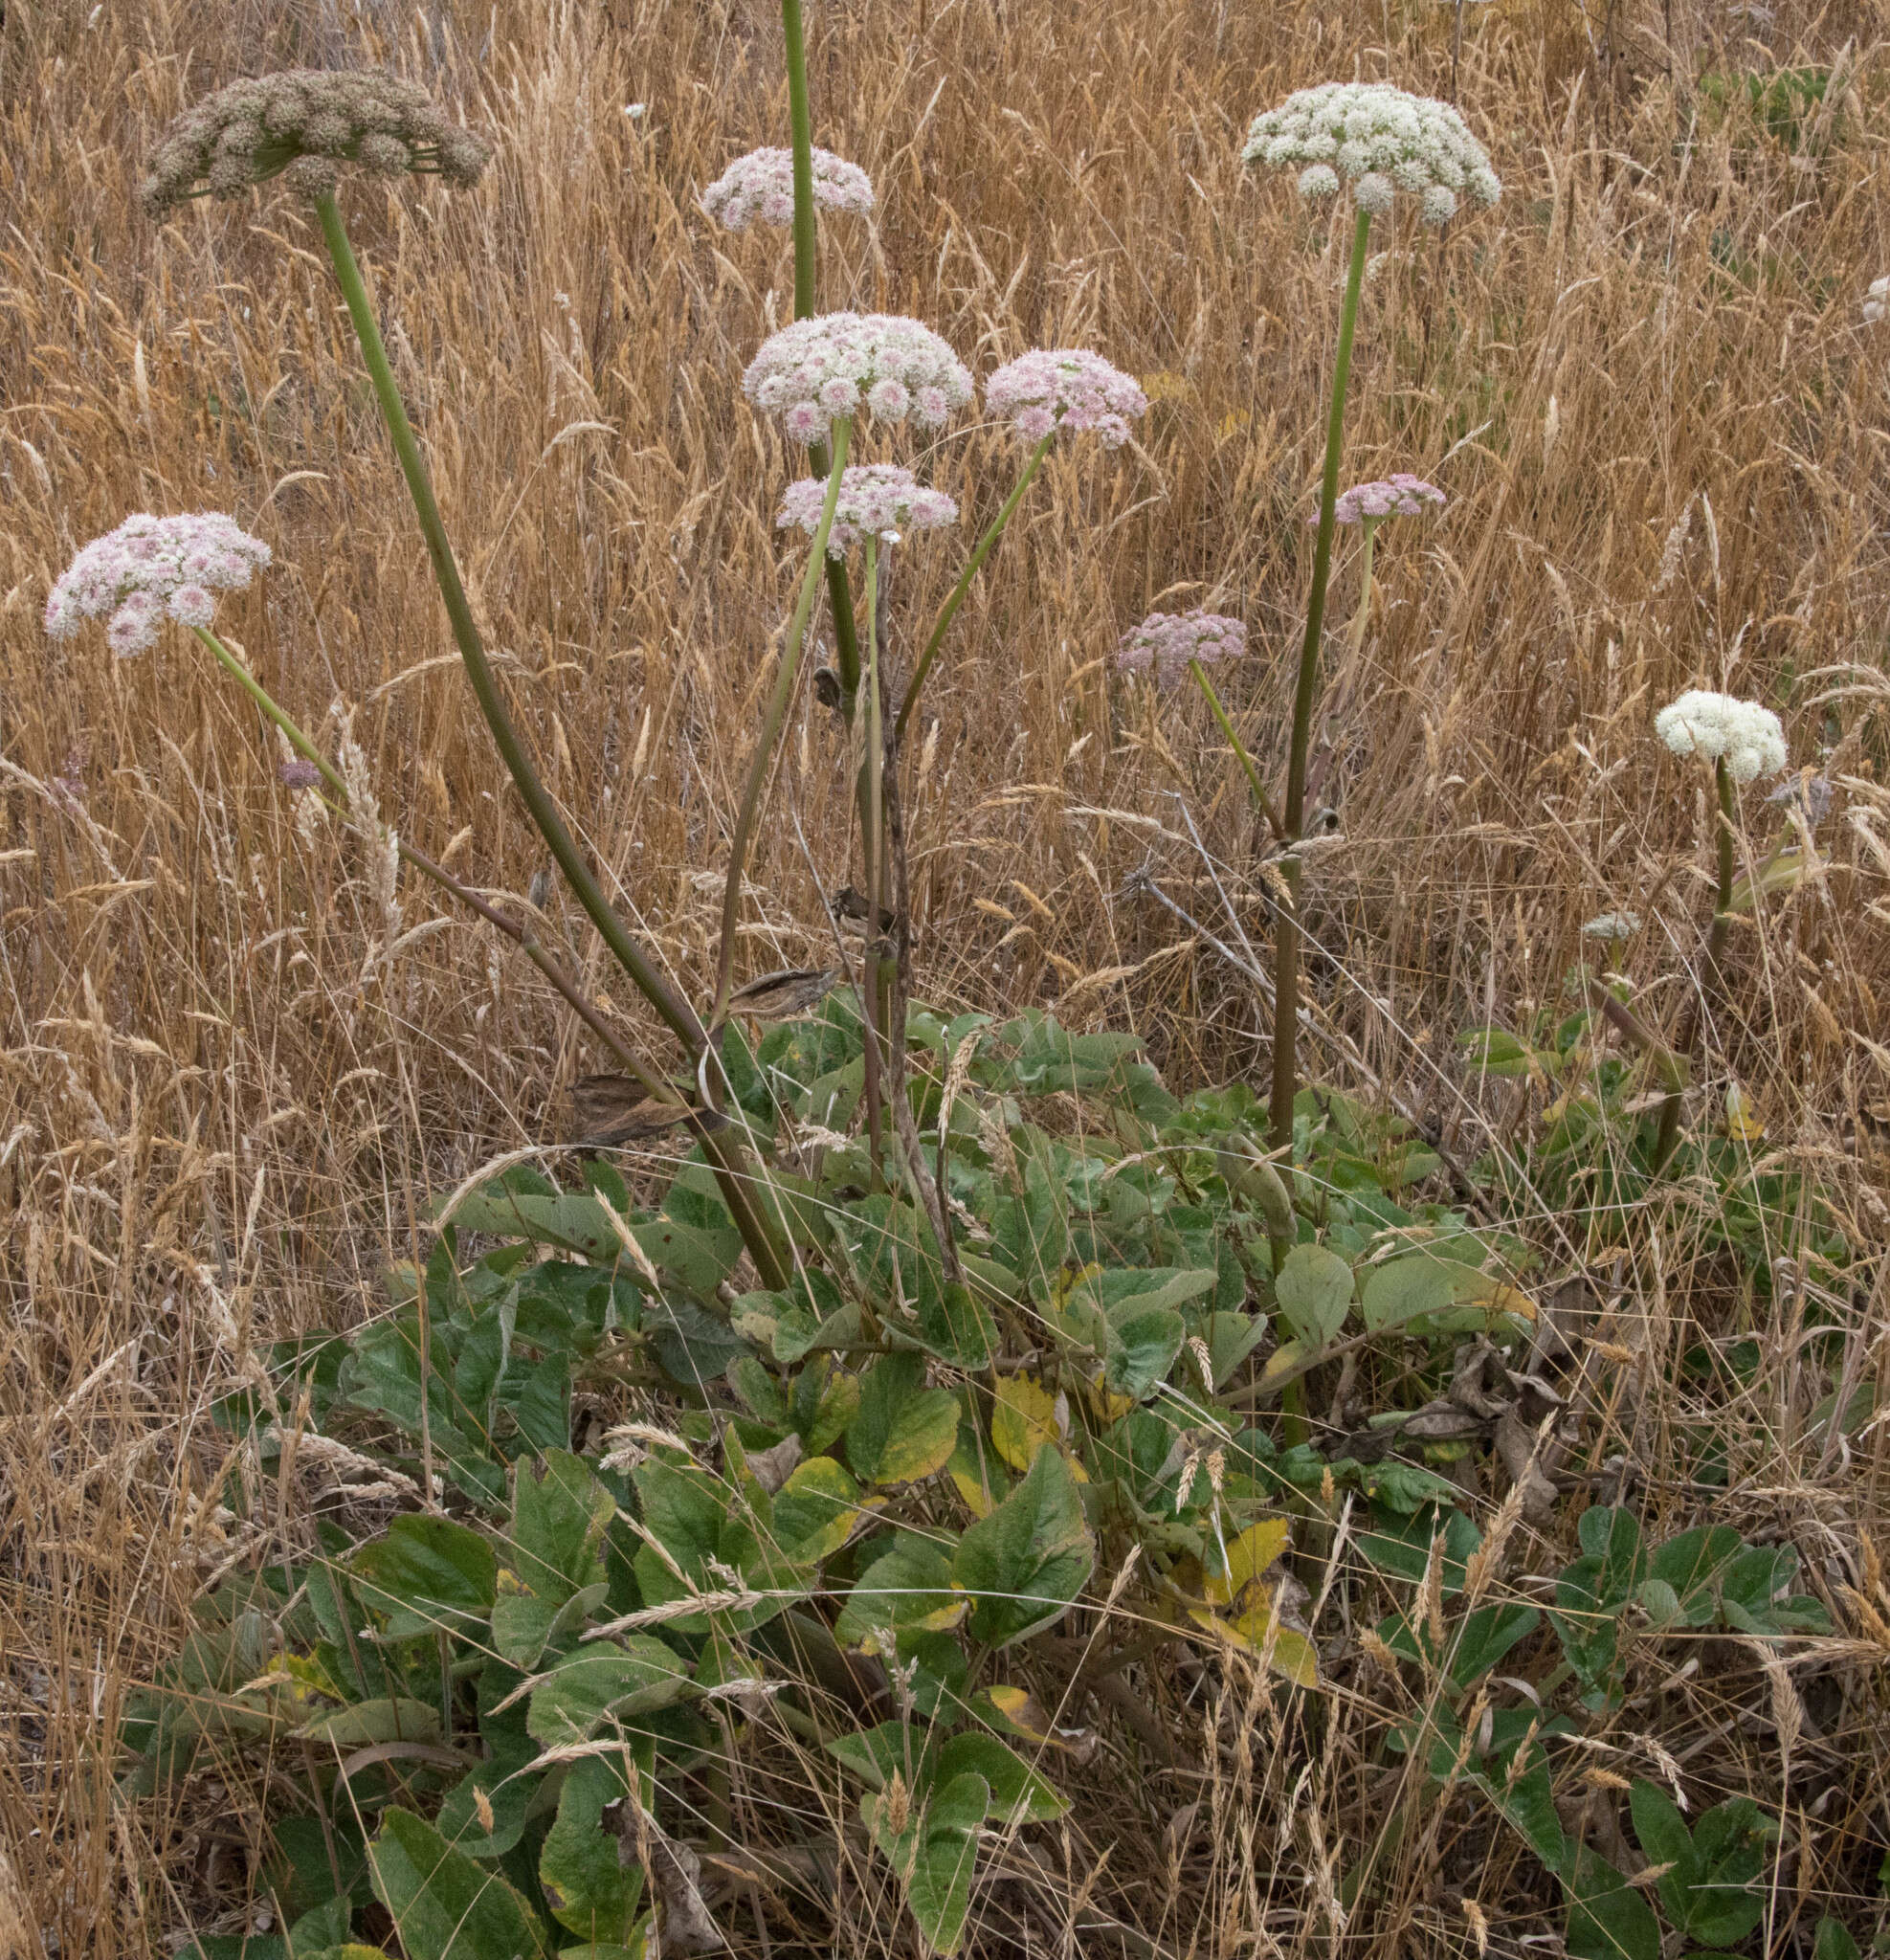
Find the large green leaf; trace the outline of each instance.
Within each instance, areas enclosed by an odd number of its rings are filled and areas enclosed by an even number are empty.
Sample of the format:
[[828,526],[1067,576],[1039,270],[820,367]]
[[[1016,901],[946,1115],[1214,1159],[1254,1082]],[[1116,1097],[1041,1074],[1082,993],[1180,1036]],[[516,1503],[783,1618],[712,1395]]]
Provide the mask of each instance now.
[[[543,1846],[537,1870],[547,1903],[560,1925],[587,1941],[628,1944],[636,1934],[644,1884],[643,1869],[621,1860],[617,1831],[605,1828],[604,1812],[611,1803],[635,1801],[622,1759],[614,1756],[589,1756],[570,1764],[560,1796],[556,1817]],[[641,1753],[646,1762],[654,1756],[654,1741],[645,1742]]]
[[1300,1245],[1290,1250],[1275,1280],[1275,1293],[1281,1312],[1296,1335],[1311,1347],[1323,1346],[1338,1337],[1353,1299],[1354,1283],[1351,1266],[1332,1252],[1315,1245]]
[[981,1775],[989,1786],[990,1813],[1005,1821],[1049,1822],[1064,1816],[1071,1806],[1047,1780],[993,1734],[969,1729],[948,1739],[938,1752],[936,1777],[942,1785],[969,1771]]
[[1720,1526],[1686,1530],[1659,1545],[1648,1564],[1648,1579],[1672,1588],[1679,1620],[1689,1627],[1707,1627],[1718,1615],[1716,1582],[1745,1548],[1739,1533],[1729,1526]]
[[959,1404],[949,1390],[926,1389],[923,1356],[899,1353],[877,1361],[861,1378],[857,1412],[846,1432],[848,1461],[864,1482],[889,1484],[922,1481],[944,1466],[956,1441]]
[[357,1548],[346,1562],[365,1606],[386,1615],[389,1636],[397,1638],[444,1631],[462,1634],[488,1618],[496,1594],[498,1562],[490,1541],[465,1526],[436,1514],[406,1514],[393,1519],[384,1536]]
[[666,1706],[694,1690],[692,1666],[686,1659],[651,1636],[632,1635],[623,1641],[592,1640],[561,1659],[536,1681],[530,1695],[527,1729],[546,1748],[589,1741],[611,1717],[622,1719]]
[[907,1901],[921,1933],[933,1952],[946,1956],[956,1951],[962,1940],[968,1910],[979,1832],[989,1806],[989,1790],[982,1776],[967,1771],[937,1786],[918,1828],[912,1866],[906,1882]]
[[606,1576],[600,1551],[604,1534],[615,1513],[615,1502],[586,1461],[567,1452],[554,1450],[532,1461],[522,1461],[516,1472],[510,1537],[505,1548],[508,1563],[532,1593],[554,1608],[563,1605],[576,1592],[603,1582]]
[[882,1500],[862,1501],[859,1490],[845,1469],[831,1457],[815,1457],[798,1465],[772,1500],[771,1543],[791,1566],[812,1566],[840,1550]]
[[941,1630],[958,1624],[970,1606],[964,1592],[953,1588],[951,1567],[941,1548],[914,1533],[901,1535],[893,1548],[866,1568],[844,1601],[834,1629],[835,1638],[843,1647],[860,1648],[877,1635]]
[[1072,1472],[1059,1450],[1040,1449],[1019,1485],[1005,1501],[964,1532],[953,1562],[953,1580],[976,1600],[968,1627],[972,1637],[1002,1647],[1051,1625],[1069,1610],[1094,1567],[1094,1544]]
[[522,1838],[532,1797],[538,1793],[538,1780],[523,1773],[540,1751],[526,1726],[527,1706],[523,1701],[511,1699],[526,1677],[499,1659],[488,1659],[478,1680],[478,1728],[486,1758],[446,1793],[436,1824],[443,1837],[472,1858],[498,1859],[510,1853]]
[[1571,1960],[1661,1960],[1661,1942],[1657,1919],[1644,1895],[1609,1862],[1576,1840],[1568,1839],[1565,1851],[1561,1878],[1569,1902],[1565,1944]]
[[392,1919],[409,1960],[538,1960],[546,1950],[536,1915],[504,1880],[485,1870],[449,1843],[428,1823],[405,1810],[389,1809],[368,1849],[373,1888]]
[[1403,1325],[1418,1315],[1438,1312],[1449,1306],[1454,1296],[1454,1270],[1450,1263],[1418,1253],[1392,1259],[1367,1272],[1361,1292],[1361,1315],[1367,1329],[1381,1332]]

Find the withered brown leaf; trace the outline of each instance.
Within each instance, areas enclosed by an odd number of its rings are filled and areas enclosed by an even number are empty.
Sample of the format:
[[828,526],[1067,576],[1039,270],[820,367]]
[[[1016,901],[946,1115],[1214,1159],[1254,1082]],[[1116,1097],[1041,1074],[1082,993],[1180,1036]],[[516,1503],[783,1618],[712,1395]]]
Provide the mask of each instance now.
[[592,1074],[576,1079],[569,1091],[570,1114],[567,1140],[575,1145],[600,1147],[646,1140],[688,1120],[689,1109],[653,1098],[634,1078],[612,1074]]
[[818,969],[782,969],[764,974],[732,992],[729,1003],[730,1011],[767,1020],[785,1019],[811,1010],[842,979],[842,969],[836,966]]

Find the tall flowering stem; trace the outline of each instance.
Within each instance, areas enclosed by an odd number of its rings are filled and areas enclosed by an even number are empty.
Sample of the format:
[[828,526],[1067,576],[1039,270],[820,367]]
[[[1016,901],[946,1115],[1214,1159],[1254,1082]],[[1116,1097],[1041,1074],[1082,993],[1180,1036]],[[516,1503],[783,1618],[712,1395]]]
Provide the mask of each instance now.
[[869,631],[865,672],[866,714],[860,779],[863,879],[868,900],[868,928],[863,942],[860,993],[866,1031],[863,1089],[866,1102],[873,1189],[879,1189],[882,1160],[884,1085],[882,1080],[881,1034],[891,1051],[890,989],[882,985],[879,921],[890,913],[888,865],[890,842],[884,820],[884,761],[878,611],[878,537],[868,533],[865,542],[865,604]]
[[947,632],[980,569],[1011,521],[1056,437],[1055,429],[1037,440],[1013,489],[975,546],[955,586],[941,608],[905,692],[894,727],[892,749],[899,752],[923,686],[936,660]]
[[[1310,599],[1294,707],[1283,828],[1287,843],[1297,842],[1302,834],[1311,721],[1317,694],[1320,651],[1331,557],[1349,368],[1371,220],[1370,211],[1362,203],[1357,208],[1334,369]],[[1275,1149],[1291,1146],[1297,1087],[1297,1040],[1300,978],[1299,902],[1301,880],[1301,860],[1290,854],[1281,861],[1287,891],[1279,909],[1275,969],[1276,988],[1270,1139]]]
[[827,547],[844,476],[852,423],[844,417],[834,420],[832,431],[832,462],[823,503],[796,605],[784,644],[775,683],[738,811],[724,889],[717,989],[709,1026],[720,1026],[732,990],[733,964],[745,864],[767,778],[796,681],[821,566],[828,562]]
[[1275,838],[1281,839],[1286,834],[1255,763],[1234,728],[1200,660],[1197,657],[1189,660],[1189,670],[1231,746],[1248,779],[1256,806],[1264,817]]
[[[1729,927],[1735,863],[1736,795],[1733,771],[1726,755],[1715,757],[1717,879],[1714,912],[1705,941],[1703,967],[1698,987],[1689,1000],[1675,1038],[1673,1053],[1683,1065],[1691,1056],[1703,1018],[1702,1008],[1707,996],[1717,997],[1721,990],[1721,963]],[[1652,1167],[1657,1174],[1664,1168],[1676,1144],[1683,1099],[1683,1083],[1670,1087],[1660,1105]]]
[[[812,120],[806,65],[805,39],[800,0],[781,0],[789,90],[794,197],[793,234],[795,270],[794,303],[796,320],[811,318],[817,312],[817,229],[812,169]],[[826,572],[843,713],[851,719],[859,679],[857,633],[845,559],[828,563]],[[831,463],[824,443],[810,447],[810,468],[815,477],[826,477]]]
[[[690,1006],[672,991],[647,955],[633,940],[604,896],[523,747],[500,696],[461,581],[418,444],[407,415],[344,223],[332,192],[324,190],[314,201],[323,238],[420,523],[463,664],[500,755],[531,816],[571,888],[620,966],[691,1056],[700,1062],[708,1044],[707,1033]],[[701,1140],[720,1189],[766,1285],[778,1288],[789,1282],[791,1261],[755,1205],[748,1188],[761,1175],[749,1152],[729,1138],[705,1128]]]

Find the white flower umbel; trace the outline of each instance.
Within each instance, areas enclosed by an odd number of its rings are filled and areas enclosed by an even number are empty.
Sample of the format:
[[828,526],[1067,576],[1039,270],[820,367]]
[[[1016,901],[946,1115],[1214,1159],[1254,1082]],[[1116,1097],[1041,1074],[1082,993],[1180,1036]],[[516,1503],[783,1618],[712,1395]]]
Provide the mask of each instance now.
[[1586,922],[1581,929],[1585,937],[1607,942],[1625,942],[1634,937],[1641,929],[1643,922],[1638,914],[1628,908],[1604,912]]
[[1764,775],[1775,774],[1786,767],[1789,752],[1779,717],[1758,702],[1704,690],[1688,690],[1656,717],[1656,734],[1677,757],[1696,756],[1712,763],[1723,758],[1734,780],[1743,785]]
[[1890,276],[1882,276],[1871,282],[1861,310],[1866,324],[1874,324],[1882,320],[1890,306]]
[[74,636],[85,617],[109,617],[107,639],[114,653],[125,657],[150,648],[166,616],[187,626],[208,628],[213,615],[215,590],[247,588],[255,569],[268,567],[270,546],[248,534],[225,514],[208,512],[162,518],[140,513],[83,547],[54,587],[44,612],[44,630],[56,639]]
[[[764,146],[737,159],[701,195],[703,209],[726,229],[742,231],[757,218],[765,224],[785,228],[793,222],[794,202],[791,150]],[[812,196],[816,206],[859,214],[870,212],[875,202],[872,182],[861,168],[820,147],[812,149]]]
[[[890,542],[902,530],[939,527],[957,522],[959,507],[948,495],[920,484],[909,470],[890,465],[851,466],[844,471],[827,544],[828,556],[841,559],[863,535]],[[823,479],[808,478],[788,487],[777,516],[778,527],[797,525],[811,536],[817,533],[828,485]]]
[[744,391],[759,410],[781,415],[787,434],[800,442],[818,442],[832,419],[851,415],[863,407],[879,419],[896,422],[909,414],[923,427],[937,427],[972,399],[971,375],[942,338],[921,323],[905,317],[835,312],[798,321],[768,337],[743,377]]
[[1272,167],[1298,167],[1300,192],[1310,200],[1335,195],[1345,180],[1357,204],[1375,216],[1387,213],[1399,191],[1418,198],[1423,221],[1436,227],[1450,220],[1466,195],[1483,207],[1497,204],[1502,188],[1486,152],[1450,104],[1380,83],[1328,83],[1297,92],[1282,104],[1255,118],[1243,152],[1243,161]]

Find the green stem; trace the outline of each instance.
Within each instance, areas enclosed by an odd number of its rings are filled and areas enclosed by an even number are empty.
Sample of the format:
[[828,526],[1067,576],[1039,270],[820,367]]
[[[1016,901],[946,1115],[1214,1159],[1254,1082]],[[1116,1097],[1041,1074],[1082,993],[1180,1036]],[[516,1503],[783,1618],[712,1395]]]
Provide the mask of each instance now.
[[729,999],[745,862],[767,774],[798,674],[801,654],[838,500],[849,445],[851,422],[843,417],[833,424],[833,459],[821,513],[757,746],[739,806],[723,896],[718,982],[710,1026],[720,1026]]
[[418,444],[411,430],[336,200],[325,191],[315,202],[323,235],[376,394],[412,500],[461,657],[494,740],[531,817],[578,899],[620,966],[694,1058],[707,1042],[704,1029],[691,1008],[673,991],[642,949],[632,939],[601,891],[526,753],[505,707],[464,591]]
[[1055,439],[1055,430],[1039,441],[1029,457],[1018,481],[989,528],[980,539],[954,588],[942,608],[910,681],[895,724],[892,746],[896,755],[901,749],[911,715],[947,631],[974,578],[1008,524]]
[[[1356,217],[1333,376],[1311,593],[1295,702],[1284,817],[1287,843],[1297,842],[1302,832],[1308,754],[1330,562],[1349,368],[1370,224],[1370,212],[1360,207]],[[1280,865],[1288,887],[1278,907],[1273,1068],[1270,1105],[1270,1139],[1274,1148],[1291,1146],[1296,1095],[1300,952],[1299,899],[1301,884],[1301,860],[1289,855]]]
[[878,623],[878,538],[870,536],[865,541],[866,557],[865,587],[868,638],[865,680],[867,715],[862,764],[862,876],[869,905],[868,928],[862,947],[861,984],[868,1056],[865,1086],[875,1190],[878,1184],[883,1128],[883,1092],[880,1078],[879,1032],[884,1020],[878,922],[885,910],[885,843],[882,802],[883,763]]
[[1190,670],[1247,776],[1256,803],[1276,838],[1282,838],[1285,834],[1255,764],[1234,729],[1227,713],[1198,658],[1190,658]]
[[[409,421],[341,214],[331,192],[316,199],[317,212],[340,287],[420,523],[457,646],[484,718],[527,810],[580,902],[622,969],[696,1061],[709,1047],[707,1033],[691,1007],[674,992],[611,908],[529,760],[504,705],[463,589],[418,444]],[[730,1144],[699,1117],[700,1141],[725,1200],[766,1286],[786,1286],[792,1262],[751,1202],[748,1186],[758,1180],[757,1167],[742,1144]]]
[[[1672,1051],[1683,1062],[1690,1058],[1704,1017],[1704,1009],[1717,1001],[1722,991],[1721,965],[1729,925],[1735,860],[1736,791],[1725,757],[1715,759],[1717,858],[1717,882],[1714,913],[1705,942],[1703,967],[1696,991],[1688,1001]],[[1671,1088],[1660,1106],[1652,1169],[1657,1175],[1665,1166],[1677,1140],[1683,1092],[1679,1086]]]
[[1350,636],[1350,656],[1355,660],[1361,651],[1367,622],[1372,588],[1373,546],[1376,524],[1371,519],[1364,519],[1361,525],[1363,536],[1360,594]]
[[[793,236],[795,268],[795,320],[812,318],[817,310],[817,222],[812,189],[811,111],[806,67],[805,41],[800,0],[781,0],[789,90],[794,200]],[[837,669],[844,713],[851,718],[859,677],[857,635],[845,559],[828,560],[826,573],[834,631]],[[810,467],[816,477],[826,477],[830,465],[824,444],[810,448]]]

